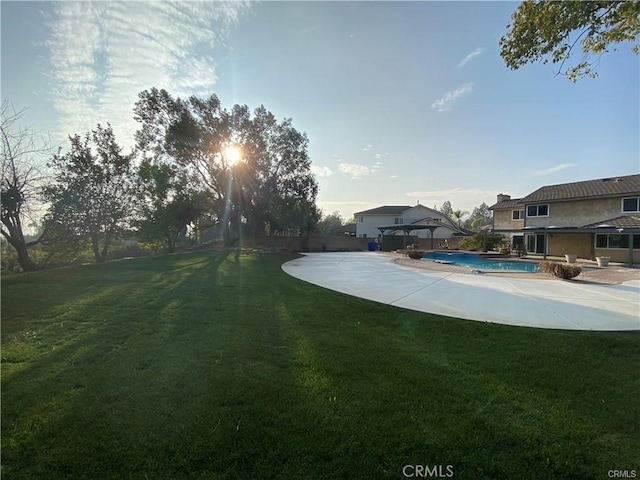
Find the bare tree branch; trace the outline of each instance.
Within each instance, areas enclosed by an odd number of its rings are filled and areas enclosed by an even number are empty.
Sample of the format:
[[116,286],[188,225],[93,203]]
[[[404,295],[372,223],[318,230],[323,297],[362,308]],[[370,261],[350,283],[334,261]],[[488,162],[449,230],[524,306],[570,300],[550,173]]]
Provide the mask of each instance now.
[[28,248],[38,243],[40,239],[28,242],[25,240],[24,227],[24,220],[35,220],[41,198],[40,191],[47,178],[44,169],[46,156],[50,153],[49,142],[43,137],[39,138],[30,128],[17,125],[25,114],[26,108],[16,111],[8,100],[3,100],[0,110],[0,140],[1,144],[0,181],[1,206],[0,219],[3,226],[1,232],[8,242],[17,252],[20,265],[24,271],[34,270],[38,268],[29,256]]

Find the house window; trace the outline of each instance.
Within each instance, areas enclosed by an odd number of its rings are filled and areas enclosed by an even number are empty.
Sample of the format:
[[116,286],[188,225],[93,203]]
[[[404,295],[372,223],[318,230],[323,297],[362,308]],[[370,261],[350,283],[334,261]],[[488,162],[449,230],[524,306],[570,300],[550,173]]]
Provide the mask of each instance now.
[[622,199],[622,211],[625,212],[640,212],[640,197],[633,197],[631,198],[626,198]]
[[549,208],[548,204],[542,204],[538,205],[531,205],[527,206],[527,217],[540,217],[549,215]]
[[[625,234],[596,234],[595,247],[601,249],[629,249],[629,235]],[[633,249],[640,249],[640,235],[634,235],[633,242]]]
[[524,210],[513,210],[512,213],[512,220],[517,220],[524,219]]
[[403,224],[403,218],[401,217],[395,217],[394,222],[396,225]]

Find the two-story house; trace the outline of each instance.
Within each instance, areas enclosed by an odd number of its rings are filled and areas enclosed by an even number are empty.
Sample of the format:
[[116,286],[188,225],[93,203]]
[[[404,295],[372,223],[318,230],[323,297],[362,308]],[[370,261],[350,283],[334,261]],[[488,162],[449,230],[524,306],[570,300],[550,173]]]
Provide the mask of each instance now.
[[612,261],[632,263],[640,263],[640,174],[544,186],[520,199],[512,199],[507,195],[498,195],[497,203],[490,207],[494,213],[494,233],[502,233],[511,237],[514,244],[523,243],[527,253],[556,256],[562,256],[567,253],[590,259],[600,256],[610,257]]
[[436,210],[418,204],[414,206],[383,206],[368,210],[355,213],[356,225],[356,236],[377,240],[382,245],[384,250],[393,250],[407,244],[416,243],[415,239],[430,239],[435,246],[445,245],[449,239],[471,234],[462,228],[448,216]]

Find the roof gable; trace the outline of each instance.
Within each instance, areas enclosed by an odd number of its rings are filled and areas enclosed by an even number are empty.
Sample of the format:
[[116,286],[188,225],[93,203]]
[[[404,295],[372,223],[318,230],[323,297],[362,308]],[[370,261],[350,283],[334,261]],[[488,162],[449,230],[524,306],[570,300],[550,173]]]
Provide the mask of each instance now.
[[438,211],[421,204],[420,204],[415,205],[410,207],[405,211],[402,213],[409,213],[409,211],[413,211],[410,213],[413,213],[418,210],[425,210],[429,213],[433,213],[439,215],[443,215],[442,213]]
[[439,214],[442,216],[439,218],[435,218],[429,217],[423,218],[412,223],[412,225],[438,225],[445,228],[461,233],[465,233],[469,232],[457,225],[454,221],[444,214]]
[[355,213],[355,215],[398,215],[411,208],[411,206],[382,206],[376,208]]
[[625,176],[615,177],[576,182],[547,186],[543,186],[527,196],[521,199],[521,203],[526,203],[549,202],[585,198],[619,196],[640,194],[640,174]]

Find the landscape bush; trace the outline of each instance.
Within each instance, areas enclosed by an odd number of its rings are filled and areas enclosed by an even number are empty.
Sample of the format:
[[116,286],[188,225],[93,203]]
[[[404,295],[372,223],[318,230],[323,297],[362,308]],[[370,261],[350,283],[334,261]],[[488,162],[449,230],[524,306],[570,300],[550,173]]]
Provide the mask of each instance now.
[[539,269],[544,272],[554,276],[558,278],[565,279],[570,279],[575,277],[579,275],[582,271],[581,267],[562,263],[549,261],[539,263]]
[[486,250],[494,250],[502,244],[503,238],[501,234],[479,232],[472,236],[463,238],[459,243],[460,249],[472,251],[483,250],[485,243],[485,235],[486,237]]
[[421,259],[424,255],[425,251],[424,250],[414,249],[407,249],[406,254],[409,258],[414,259]]

